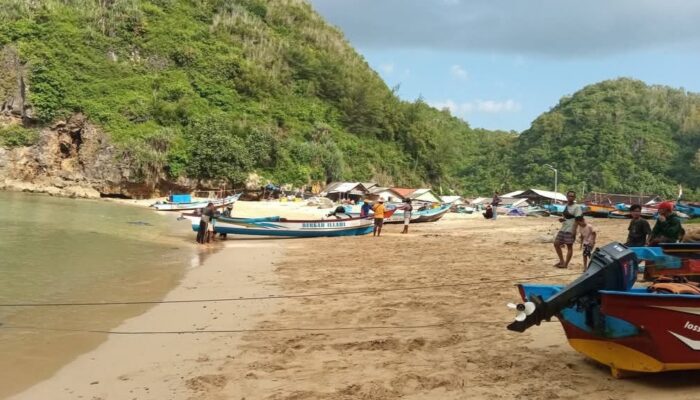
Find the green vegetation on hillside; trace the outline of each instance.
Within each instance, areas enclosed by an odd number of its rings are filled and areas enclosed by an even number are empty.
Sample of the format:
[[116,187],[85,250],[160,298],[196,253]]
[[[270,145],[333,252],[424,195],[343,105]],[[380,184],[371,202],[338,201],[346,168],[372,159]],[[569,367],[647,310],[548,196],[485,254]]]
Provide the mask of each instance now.
[[501,134],[471,130],[466,123],[421,102],[403,103],[334,28],[330,27],[302,0],[109,0],[5,0],[0,5],[0,47],[19,54],[29,82],[29,102],[34,119],[46,124],[80,111],[110,134],[144,180],[165,169],[171,178],[186,176],[203,180],[222,179],[239,185],[252,170],[279,183],[303,184],[341,179],[376,180],[383,184],[412,185],[428,184],[458,188],[463,182],[476,185],[472,190],[490,190],[490,181],[456,178],[457,173],[472,155],[480,164],[493,161],[478,152],[482,141],[487,147],[508,139]]
[[556,107],[536,119],[530,128],[521,134],[516,145],[514,166],[520,166],[515,180],[535,185],[552,185],[552,172],[542,165],[549,162],[558,168],[562,188],[569,187],[579,189],[585,184],[588,191],[595,190],[619,193],[658,193],[673,198],[678,192],[678,183],[684,184],[684,191],[690,198],[700,194],[700,95],[663,86],[649,86],[640,81],[628,79],[617,79],[588,86],[571,96],[563,98]]
[[[431,185],[439,191],[473,195],[533,186],[552,189],[552,173],[544,164],[553,164],[560,170],[560,187],[625,193],[652,192],[673,196],[682,182],[689,197],[700,196],[700,95],[626,79],[608,81],[586,87],[537,118],[523,134],[472,129],[463,121],[420,101],[401,101],[344,39],[342,33],[326,24],[304,0],[5,0],[0,3],[0,93],[1,112],[6,112],[9,97],[15,109],[21,80],[27,84],[27,125],[42,126],[80,112],[106,131],[120,150],[120,158],[131,163],[138,179],[153,181],[164,174],[169,178],[188,177],[216,185],[217,181],[240,185],[251,171],[275,182],[298,185],[344,179],[406,186]],[[0,146],[30,145],[37,138],[35,129],[7,128],[0,132]]]

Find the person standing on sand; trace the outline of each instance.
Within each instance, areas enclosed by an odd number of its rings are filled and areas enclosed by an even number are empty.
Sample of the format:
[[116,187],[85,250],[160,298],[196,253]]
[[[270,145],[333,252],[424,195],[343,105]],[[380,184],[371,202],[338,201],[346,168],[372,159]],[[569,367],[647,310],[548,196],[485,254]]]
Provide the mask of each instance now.
[[402,207],[404,212],[404,225],[403,229],[402,234],[407,234],[412,214],[413,207],[411,203],[411,199],[407,198],[405,201],[406,204]]
[[583,258],[583,262],[584,272],[588,267],[588,261],[592,254],[592,251],[595,246],[597,235],[597,229],[589,223],[587,223],[583,216],[579,219],[576,219],[579,228],[582,252]]
[[497,208],[500,203],[501,203],[501,199],[498,191],[495,191],[494,194],[491,205],[492,207],[493,214],[491,219],[496,220],[497,218]]
[[630,208],[630,214],[632,219],[628,227],[628,236],[625,245],[628,247],[644,247],[650,238],[651,230],[649,222],[641,218],[641,206],[638,204],[633,204]]
[[372,208],[374,212],[374,221],[373,236],[380,236],[383,225],[384,219],[385,208],[384,204],[384,200],[380,198],[373,206]]
[[[562,225],[554,241],[554,248],[560,261],[553,267],[562,268],[567,268],[571,260],[573,253],[573,244],[576,237],[577,225],[576,221],[582,219],[583,213],[581,206],[575,203],[576,194],[573,190],[566,193],[567,203],[564,210],[562,218],[559,219]],[[565,261],[562,252],[562,246],[567,246],[567,255]]]

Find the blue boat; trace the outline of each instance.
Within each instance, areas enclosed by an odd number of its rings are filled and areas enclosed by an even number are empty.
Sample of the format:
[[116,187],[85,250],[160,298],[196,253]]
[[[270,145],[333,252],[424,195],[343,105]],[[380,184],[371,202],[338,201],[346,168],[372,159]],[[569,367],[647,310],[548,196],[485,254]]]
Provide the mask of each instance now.
[[696,218],[700,217],[700,205],[692,204],[684,204],[680,202],[676,202],[675,209],[687,215],[691,218]]
[[[373,230],[373,218],[357,218],[314,220],[292,220],[277,216],[271,217],[247,218],[214,217],[214,233],[244,235],[292,237],[319,237],[352,236],[368,234]],[[194,231],[199,231],[199,216],[189,215],[183,216],[190,220]]]

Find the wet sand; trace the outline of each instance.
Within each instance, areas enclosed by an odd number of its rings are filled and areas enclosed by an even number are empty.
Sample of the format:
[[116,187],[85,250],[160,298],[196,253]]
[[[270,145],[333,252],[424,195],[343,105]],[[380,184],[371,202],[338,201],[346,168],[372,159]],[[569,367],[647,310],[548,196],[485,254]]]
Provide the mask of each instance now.
[[[222,249],[205,260],[201,268],[191,269],[169,299],[312,294],[322,293],[335,295],[203,304],[163,304],[120,326],[117,331],[248,329],[252,332],[113,336],[98,348],[65,367],[57,375],[22,394],[17,399],[290,399],[565,399],[590,398],[619,399],[695,399],[700,388],[700,372],[675,372],[615,381],[606,369],[570,349],[560,326],[555,320],[519,334],[504,329],[514,316],[504,305],[519,298],[513,284],[524,278],[538,277],[537,282],[567,283],[583,268],[578,248],[569,271],[552,268],[555,257],[550,241],[558,226],[555,218],[504,218],[494,221],[450,215],[437,223],[412,225],[409,235],[400,235],[401,225],[387,225],[382,237],[325,238],[302,240],[227,240]],[[626,237],[626,221],[592,220],[601,231],[599,244]],[[415,289],[371,292],[375,289],[404,289]]]

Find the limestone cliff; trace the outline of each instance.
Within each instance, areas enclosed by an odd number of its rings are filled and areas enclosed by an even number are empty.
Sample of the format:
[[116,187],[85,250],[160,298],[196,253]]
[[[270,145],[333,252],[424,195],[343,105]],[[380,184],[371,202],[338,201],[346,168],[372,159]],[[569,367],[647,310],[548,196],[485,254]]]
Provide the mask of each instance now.
[[187,182],[178,185],[158,177],[148,180],[136,178],[129,161],[118,149],[109,142],[108,136],[95,126],[89,123],[84,116],[78,114],[65,121],[61,121],[41,130],[38,143],[32,146],[7,149],[0,147],[0,189],[48,193],[52,195],[93,198],[102,197],[145,197],[171,190],[183,189]]

